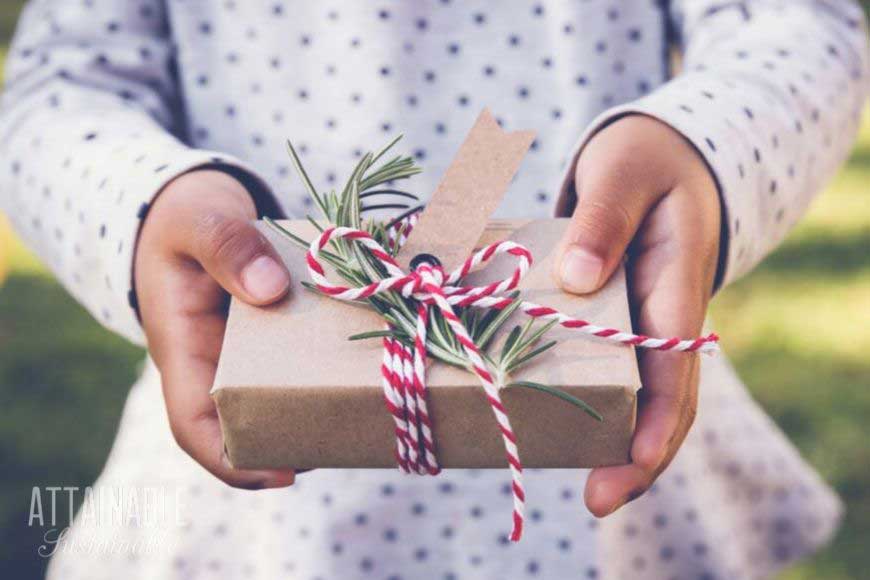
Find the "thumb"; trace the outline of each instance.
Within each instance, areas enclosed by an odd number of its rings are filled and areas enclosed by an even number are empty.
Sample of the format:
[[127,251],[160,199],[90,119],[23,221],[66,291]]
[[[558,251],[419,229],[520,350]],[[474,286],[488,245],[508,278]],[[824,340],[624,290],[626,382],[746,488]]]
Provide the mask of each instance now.
[[596,291],[605,283],[620,264],[629,244],[657,196],[631,183],[622,172],[604,169],[584,176],[583,183],[577,178],[577,205],[559,246],[554,274],[558,284],[565,291],[582,294]]
[[250,304],[261,305],[272,303],[285,295],[290,284],[290,275],[274,248],[252,222],[243,218],[218,213],[209,215],[198,224],[189,248],[190,254],[222,287],[234,296]]

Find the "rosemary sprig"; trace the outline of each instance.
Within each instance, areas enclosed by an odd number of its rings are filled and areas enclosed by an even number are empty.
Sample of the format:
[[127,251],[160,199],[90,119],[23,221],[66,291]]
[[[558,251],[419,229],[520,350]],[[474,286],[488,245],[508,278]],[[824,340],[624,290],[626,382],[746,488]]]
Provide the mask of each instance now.
[[510,383],[506,387],[518,387],[527,388],[552,395],[561,399],[580,408],[596,420],[603,421],[603,417],[592,407],[580,399],[560,390],[538,383],[530,381],[519,381]]
[[[393,227],[396,240],[408,231],[404,219],[423,208],[419,205],[409,208],[406,200],[419,201],[419,196],[399,188],[396,184],[421,172],[412,157],[398,155],[381,163],[382,158],[401,140],[400,135],[378,152],[363,155],[340,192],[318,193],[292,144],[288,141],[288,151],[294,167],[325,221],[331,225],[364,229],[382,246],[395,255],[399,247],[390,243],[389,231]],[[555,396],[581,409],[599,421],[602,416],[585,402],[553,387],[529,381],[507,382],[507,376],[553,347],[556,340],[539,345],[540,340],[554,325],[555,321],[538,324],[532,319],[510,331],[497,357],[489,351],[493,340],[520,306],[518,290],[506,295],[513,301],[502,309],[482,311],[471,306],[455,309],[502,386],[528,388]],[[363,246],[352,241],[336,240],[321,251],[321,257],[345,280],[354,286],[363,286],[388,276],[380,262]],[[389,336],[409,346],[414,344],[416,307],[411,299],[404,298],[397,293],[385,293],[357,302],[375,309],[392,327],[388,330],[375,330],[350,336],[349,340],[375,339]],[[426,347],[429,354],[444,363],[470,370],[463,348],[439,311],[433,310],[430,319]],[[267,224],[300,248],[307,250],[311,243],[266,217]],[[406,209],[387,222],[364,218],[365,212],[377,209]],[[305,216],[318,232],[324,228],[313,216]],[[376,196],[380,202],[363,205],[363,201]],[[318,292],[316,286],[304,281],[306,289]]]

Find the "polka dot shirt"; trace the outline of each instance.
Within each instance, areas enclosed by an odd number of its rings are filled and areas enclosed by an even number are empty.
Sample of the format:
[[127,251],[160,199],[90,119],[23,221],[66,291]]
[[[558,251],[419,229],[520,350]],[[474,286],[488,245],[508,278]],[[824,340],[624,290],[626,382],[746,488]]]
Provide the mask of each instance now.
[[[414,185],[422,195],[432,190],[480,108],[491,106],[507,129],[534,128],[540,134],[499,212],[504,217],[549,216],[579,141],[617,115],[638,111],[659,118],[685,135],[706,158],[721,188],[727,216],[726,282],[746,272],[777,244],[848,153],[867,88],[867,46],[861,11],[854,2],[776,1],[741,2],[633,0],[518,1],[494,5],[485,1],[335,2],[205,0],[33,0],[25,10],[7,62],[7,88],[0,113],[0,201],[17,228],[75,296],[106,326],[138,342],[142,339],[130,290],[131,266],[137,231],[155,194],[176,175],[209,164],[232,169],[257,196],[273,194],[287,215],[300,217],[313,210],[285,155],[284,139],[292,138],[317,184],[328,189],[349,172],[358,156],[404,132],[404,147],[427,168]],[[670,80],[669,46],[682,47],[682,74]]]
[[[490,106],[506,129],[533,128],[540,134],[498,213],[505,217],[544,217],[571,193],[569,176],[578,151],[594,132],[622,114],[641,113],[656,117],[684,135],[702,154],[718,182],[725,213],[725,284],[748,271],[780,241],[849,152],[869,83],[866,28],[858,3],[847,0],[575,0],[525,1],[441,0],[361,2],[270,0],[32,0],[25,10],[8,59],[0,120],[0,203],[18,230],[70,290],[103,324],[136,342],[142,342],[130,281],[137,232],[154,197],[170,179],[198,167],[220,167],[239,177],[257,198],[276,200],[287,215],[300,217],[312,210],[284,152],[284,139],[292,138],[315,182],[327,189],[345,176],[359,156],[404,132],[403,146],[427,168],[413,183],[422,195],[432,190],[480,108]],[[504,543],[500,472],[454,472],[424,481],[384,472],[314,471],[289,490],[252,494],[222,489],[171,443],[152,366],[131,394],[116,445],[101,481],[153,481],[190,490],[191,527],[167,530],[174,548],[154,556],[60,556],[51,567],[56,577],[129,577],[312,578],[752,578],[765,576],[825,541],[835,526],[839,504],[753,403],[724,360],[705,362],[698,424],[671,469],[650,494],[600,523],[583,510],[579,493],[584,475],[573,472],[533,473],[528,536],[519,547]],[[147,529],[75,526],[77,537],[143,538]],[[680,74],[674,75],[670,49],[680,49]]]

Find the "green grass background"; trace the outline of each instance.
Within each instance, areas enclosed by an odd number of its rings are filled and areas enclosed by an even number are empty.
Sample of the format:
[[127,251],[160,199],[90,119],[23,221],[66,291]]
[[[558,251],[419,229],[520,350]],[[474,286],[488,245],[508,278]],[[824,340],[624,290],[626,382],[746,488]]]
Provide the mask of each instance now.
[[[870,578],[870,302],[870,120],[865,120],[859,142],[846,166],[783,245],[751,275],[722,292],[713,305],[714,321],[726,348],[753,393],[819,471],[835,486],[848,505],[845,524],[831,547],[784,574],[781,580]],[[143,353],[99,327],[0,222],[0,240],[7,245],[9,276],[0,291],[0,560],[4,578],[39,579],[45,563],[34,555],[41,533],[26,526],[30,490],[33,485],[89,485],[97,474],[108,451],[127,389],[135,378]],[[0,4],[0,64],[20,1],[3,0]]]

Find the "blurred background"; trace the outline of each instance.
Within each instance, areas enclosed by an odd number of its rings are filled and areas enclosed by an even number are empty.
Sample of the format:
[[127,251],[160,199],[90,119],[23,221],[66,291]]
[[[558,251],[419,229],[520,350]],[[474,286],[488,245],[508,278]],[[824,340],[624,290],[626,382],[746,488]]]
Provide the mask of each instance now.
[[[755,272],[718,295],[713,308],[715,326],[741,374],[755,396],[826,479],[834,485],[847,503],[846,523],[831,546],[811,560],[785,573],[781,580],[816,579],[836,580],[870,578],[870,339],[870,115],[865,115],[860,139],[848,163],[781,248]],[[34,551],[42,541],[42,529],[26,526],[32,485],[86,486],[92,483],[106,458],[128,388],[132,384],[144,353],[99,327],[14,236],[0,214],[0,498],[0,567],[4,578],[41,579],[45,563]],[[23,0],[0,0],[0,72],[15,21]],[[804,332],[807,325],[815,329],[811,335]]]

